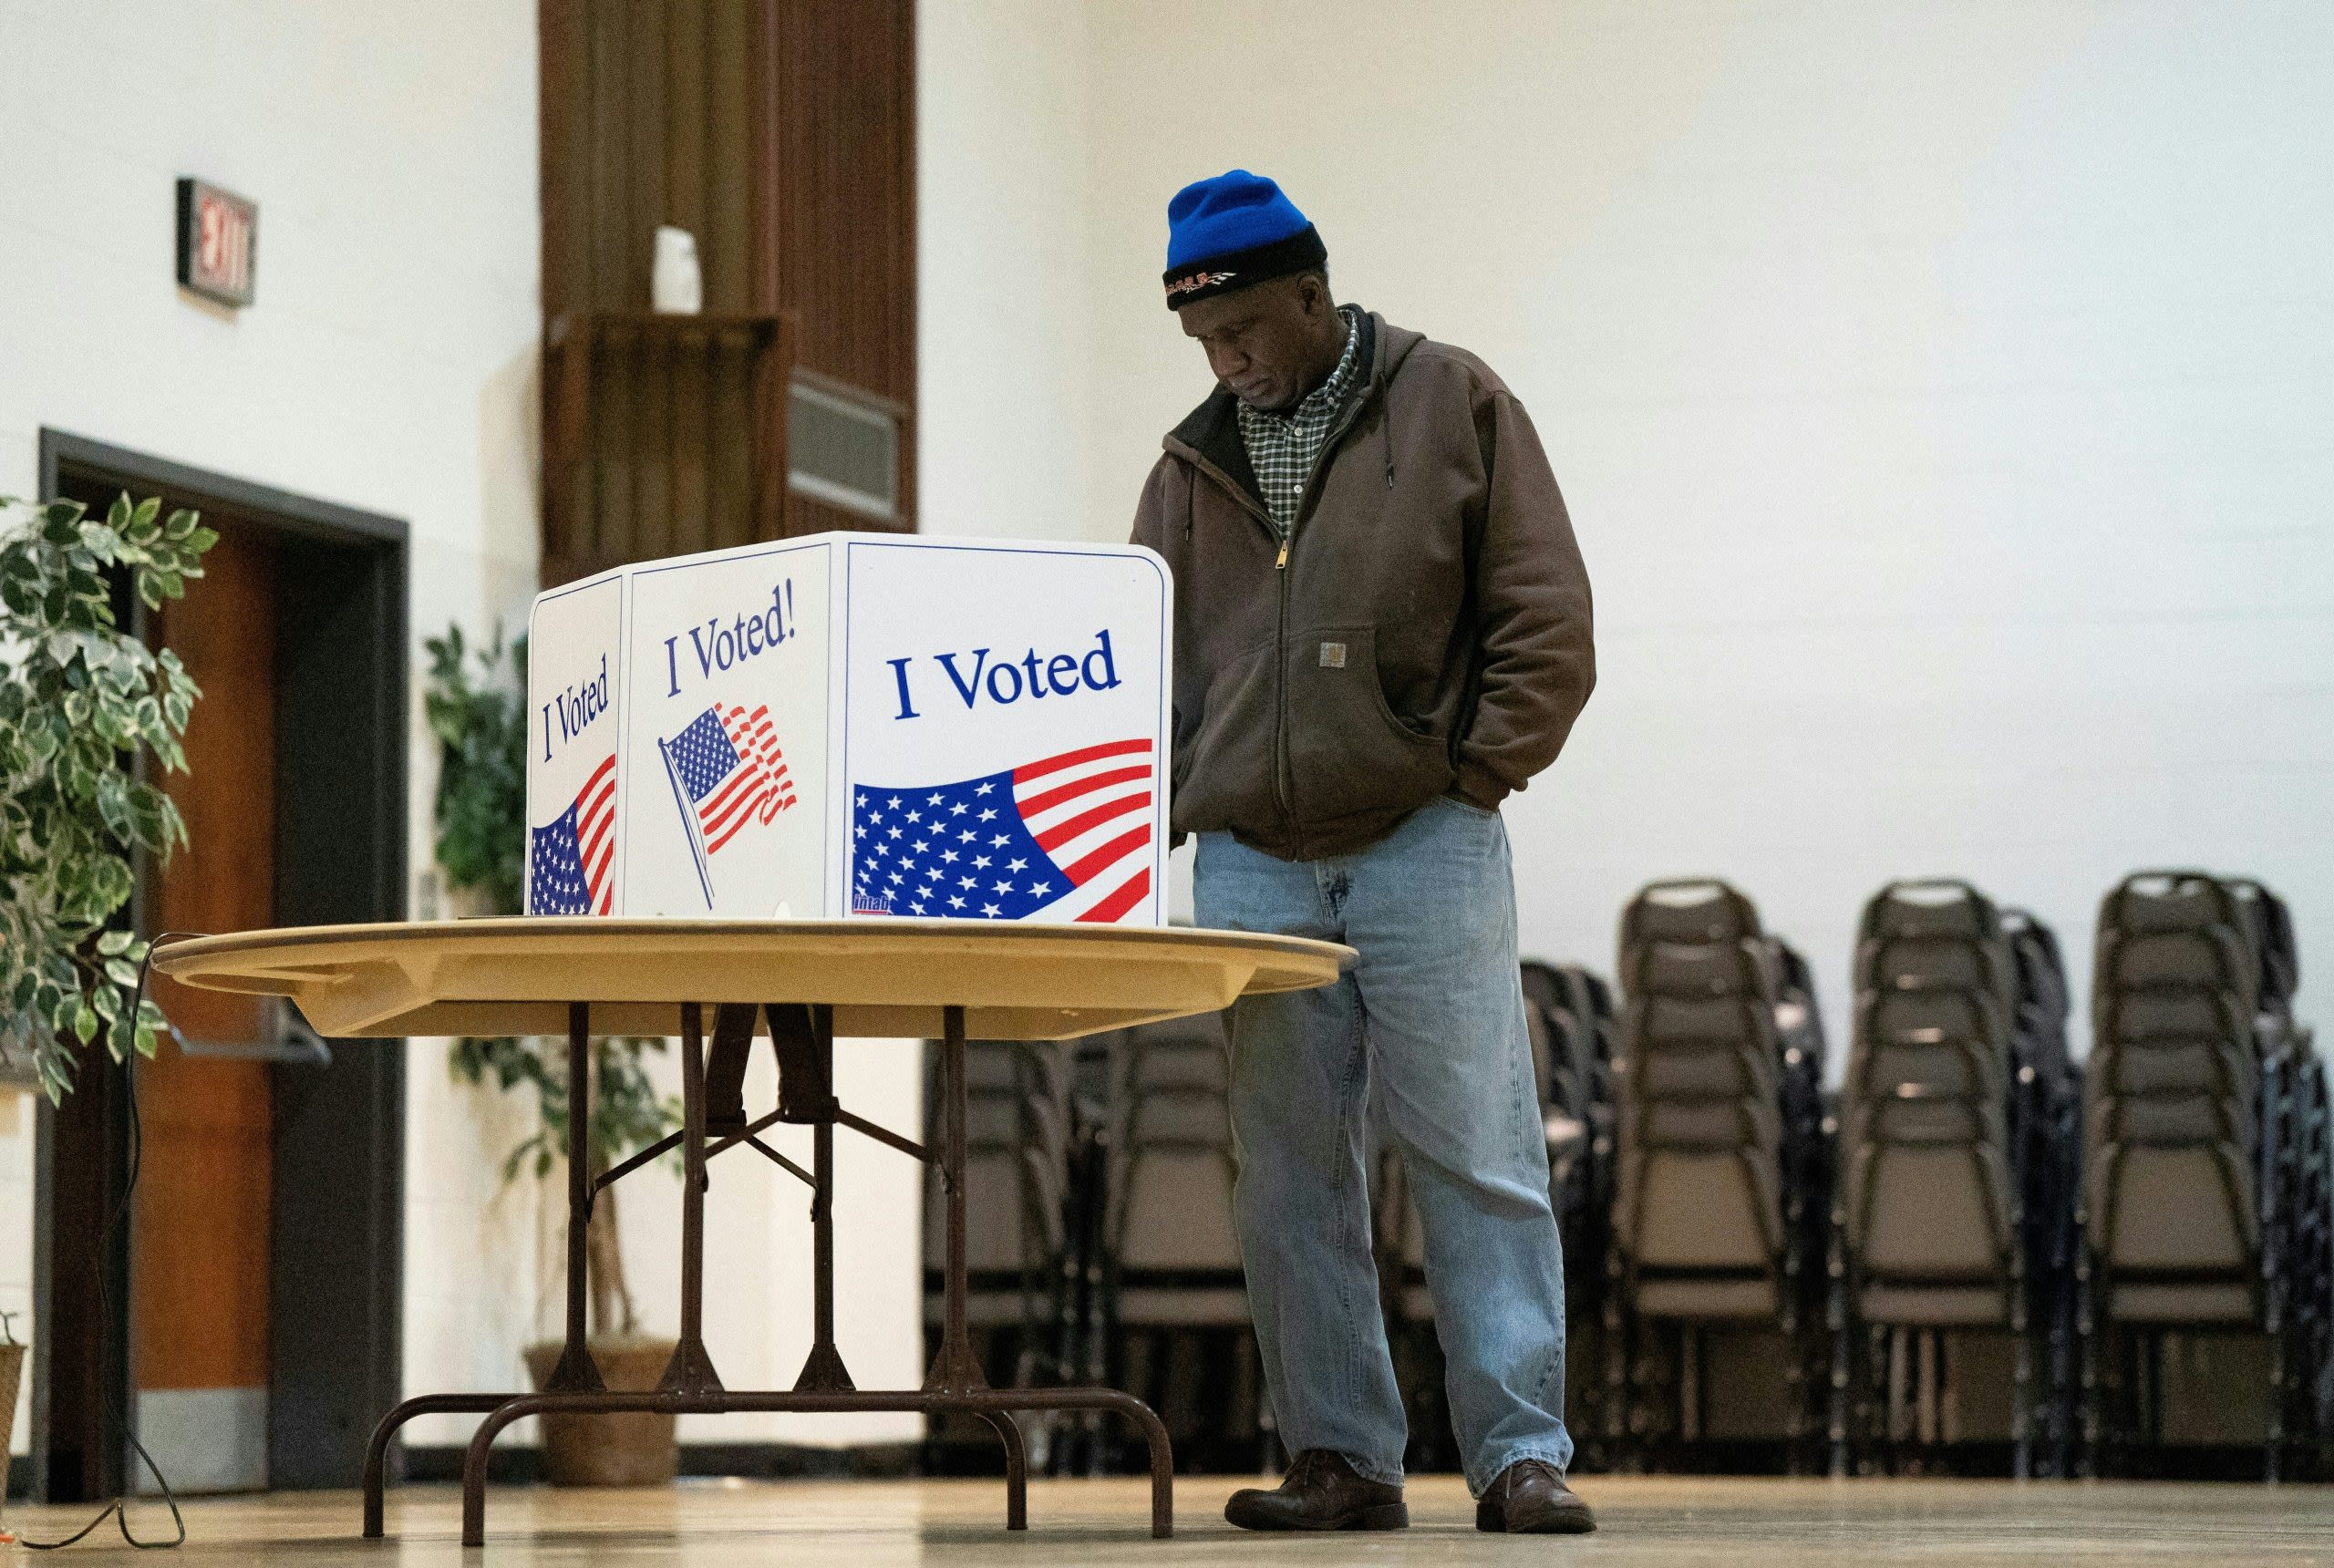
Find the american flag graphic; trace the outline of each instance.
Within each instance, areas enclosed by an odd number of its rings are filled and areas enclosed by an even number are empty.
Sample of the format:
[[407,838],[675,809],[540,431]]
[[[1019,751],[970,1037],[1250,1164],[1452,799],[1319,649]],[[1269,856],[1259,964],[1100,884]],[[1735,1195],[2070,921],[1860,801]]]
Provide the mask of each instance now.
[[710,707],[665,745],[677,782],[701,830],[706,853],[717,852],[750,821],[771,822],[780,811],[794,805],[797,798],[765,705],[749,713],[740,707]]
[[765,705],[751,710],[717,705],[705,711],[672,738],[658,740],[708,904],[714,903],[707,857],[719,851],[750,822],[770,823],[780,811],[796,805],[796,794]]
[[528,906],[532,914],[606,914],[611,912],[614,803],[615,796],[614,758],[612,755],[595,769],[562,817],[548,826],[532,829]]
[[1147,738],[1093,745],[960,782],[909,788],[861,784],[853,787],[853,913],[1017,921],[1042,913],[1048,921],[1107,923],[1122,917],[1152,892],[1154,744]]

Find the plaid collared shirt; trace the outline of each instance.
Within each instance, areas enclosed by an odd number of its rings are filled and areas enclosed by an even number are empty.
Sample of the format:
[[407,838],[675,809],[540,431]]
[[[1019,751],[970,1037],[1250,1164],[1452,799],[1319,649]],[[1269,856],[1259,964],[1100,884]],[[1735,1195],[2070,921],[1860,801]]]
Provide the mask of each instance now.
[[1289,533],[1297,513],[1303,490],[1326,443],[1333,419],[1358,373],[1359,334],[1357,306],[1344,306],[1338,311],[1347,326],[1347,339],[1340,359],[1328,377],[1286,414],[1255,409],[1244,402],[1236,408],[1244,445],[1265,503],[1283,538]]

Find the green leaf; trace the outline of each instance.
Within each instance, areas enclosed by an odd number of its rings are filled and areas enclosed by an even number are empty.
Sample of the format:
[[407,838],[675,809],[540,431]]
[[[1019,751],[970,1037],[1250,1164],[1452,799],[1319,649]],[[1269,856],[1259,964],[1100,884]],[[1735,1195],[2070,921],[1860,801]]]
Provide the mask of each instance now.
[[123,496],[99,520],[69,500],[32,508],[0,500],[0,1035],[28,1036],[37,1085],[54,1102],[74,1088],[77,1053],[99,1043],[118,1054],[152,1050],[163,1018],[150,1005],[126,1017],[148,946],[110,923],[136,885],[138,853],[163,854],[185,839],[184,819],[148,779],[185,762],[181,736],[200,694],[175,655],[153,652],[118,625],[110,603],[121,577],[150,605],[181,593],[201,556],[196,517]]

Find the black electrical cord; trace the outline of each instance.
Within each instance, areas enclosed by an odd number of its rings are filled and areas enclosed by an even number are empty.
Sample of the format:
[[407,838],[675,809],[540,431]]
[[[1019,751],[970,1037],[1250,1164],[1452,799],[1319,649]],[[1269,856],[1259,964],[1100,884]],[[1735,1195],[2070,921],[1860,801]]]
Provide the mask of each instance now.
[[[167,931],[152,939],[139,968],[129,1016],[133,1044],[125,1059],[125,1085],[130,1132],[128,1181],[93,1258],[92,1272],[101,1334],[110,1318],[106,1292],[106,1261],[129,1217],[142,1158],[142,1130],[137,1104],[135,1037],[154,951],[168,938],[199,934]],[[45,1542],[19,1536],[16,1543],[34,1551],[62,1549],[80,1542],[113,1518],[123,1538],[134,1550],[169,1549],[182,1545],[188,1537],[184,1518],[169,1482],[126,1418],[109,1378],[102,1379],[104,1406],[108,1420],[119,1425],[135,1453],[160,1486],[171,1515],[176,1533],[172,1540],[139,1540],[129,1528],[127,1496],[115,1499],[78,1532],[62,1540]]]

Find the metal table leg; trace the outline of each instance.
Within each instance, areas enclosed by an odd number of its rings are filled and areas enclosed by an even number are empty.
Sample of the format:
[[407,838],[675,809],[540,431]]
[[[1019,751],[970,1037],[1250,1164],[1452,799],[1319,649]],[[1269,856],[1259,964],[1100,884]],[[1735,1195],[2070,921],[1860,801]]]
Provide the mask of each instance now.
[[676,1347],[659,1385],[663,1390],[689,1396],[719,1391],[723,1386],[708,1357],[702,1340],[705,1195],[707,1191],[705,1050],[702,1006],[692,1002],[682,1007],[683,1151],[682,1236],[680,1326]]
[[942,1113],[944,1119],[941,1164],[945,1209],[945,1253],[944,1271],[945,1325],[942,1343],[926,1380],[926,1390],[957,1392],[986,1387],[986,1378],[971,1347],[966,1320],[967,1275],[966,1165],[967,1109],[965,1008],[953,1005],[944,1010]]
[[834,1336],[834,1134],[838,1108],[833,1092],[833,1044],[832,1008],[825,1006],[782,1008],[774,1006],[767,1009],[780,1064],[780,1114],[789,1119],[808,1118],[813,1130],[813,1292],[814,1341],[794,1387],[800,1391],[851,1391],[855,1386],[836,1346]]
[[[465,1469],[480,1468],[496,1436],[520,1419],[550,1412],[613,1413],[731,1414],[761,1411],[822,1412],[911,1411],[932,1415],[958,1410],[1010,1426],[1010,1410],[1100,1411],[1119,1414],[1135,1424],[1145,1440],[1151,1464],[1153,1537],[1165,1539],[1172,1535],[1172,1461],[1170,1437],[1155,1412],[1128,1394],[1099,1388],[983,1388],[953,1392],[928,1390],[807,1392],[796,1391],[715,1391],[691,1396],[666,1391],[608,1392],[584,1395],[531,1394],[497,1405],[473,1435]],[[464,1491],[463,1545],[483,1546],[483,1494]],[[1008,1489],[1008,1529],[1026,1527],[1026,1503],[1018,1489]]]
[[594,1192],[590,1169],[591,1063],[588,1003],[571,1003],[569,1011],[567,1165],[568,1176],[565,1339],[562,1356],[546,1383],[546,1389],[563,1392],[588,1392],[604,1389],[604,1378],[589,1349],[587,1315],[588,1232]]
[[[683,1007],[684,1191],[680,1344],[658,1389],[653,1391],[558,1390],[517,1396],[439,1396],[401,1405],[375,1434],[379,1448],[397,1423],[426,1409],[485,1410],[464,1459],[463,1545],[483,1546],[486,1460],[497,1436],[518,1419],[551,1413],[687,1413],[894,1411],[972,1413],[995,1429],[1007,1449],[1007,1529],[1027,1528],[1027,1456],[1014,1410],[1096,1411],[1120,1414],[1134,1423],[1146,1441],[1152,1477],[1152,1535],[1163,1538],[1172,1534],[1172,1461],[1171,1438],[1155,1412],[1129,1394],[1102,1388],[989,1388],[972,1350],[967,1324],[966,1018],[962,1006],[945,1008],[941,1154],[946,1207],[945,1319],[942,1346],[922,1390],[862,1391],[849,1386],[775,1391],[729,1391],[723,1387],[703,1349],[702,1328],[707,1094],[702,1008],[693,1003]],[[819,1343],[832,1352],[831,1132],[838,1118],[907,1150],[915,1147],[836,1110],[817,1121],[815,1263]],[[379,1533],[377,1486],[368,1469],[367,1533]],[[816,1033],[827,1047],[819,1058],[831,1064],[831,1016],[819,1016]],[[821,1359],[815,1348],[806,1383]]]
[[997,1433],[1004,1446],[1007,1471],[1008,1531],[1027,1530],[1027,1458],[1026,1446],[1018,1425],[1009,1410],[980,1411],[982,1418]]
[[368,1441],[363,1473],[363,1537],[377,1540],[384,1534],[387,1448],[397,1431],[408,1421],[424,1414],[443,1413],[485,1414],[525,1395],[514,1392],[440,1394],[407,1399],[392,1408],[377,1425]]

